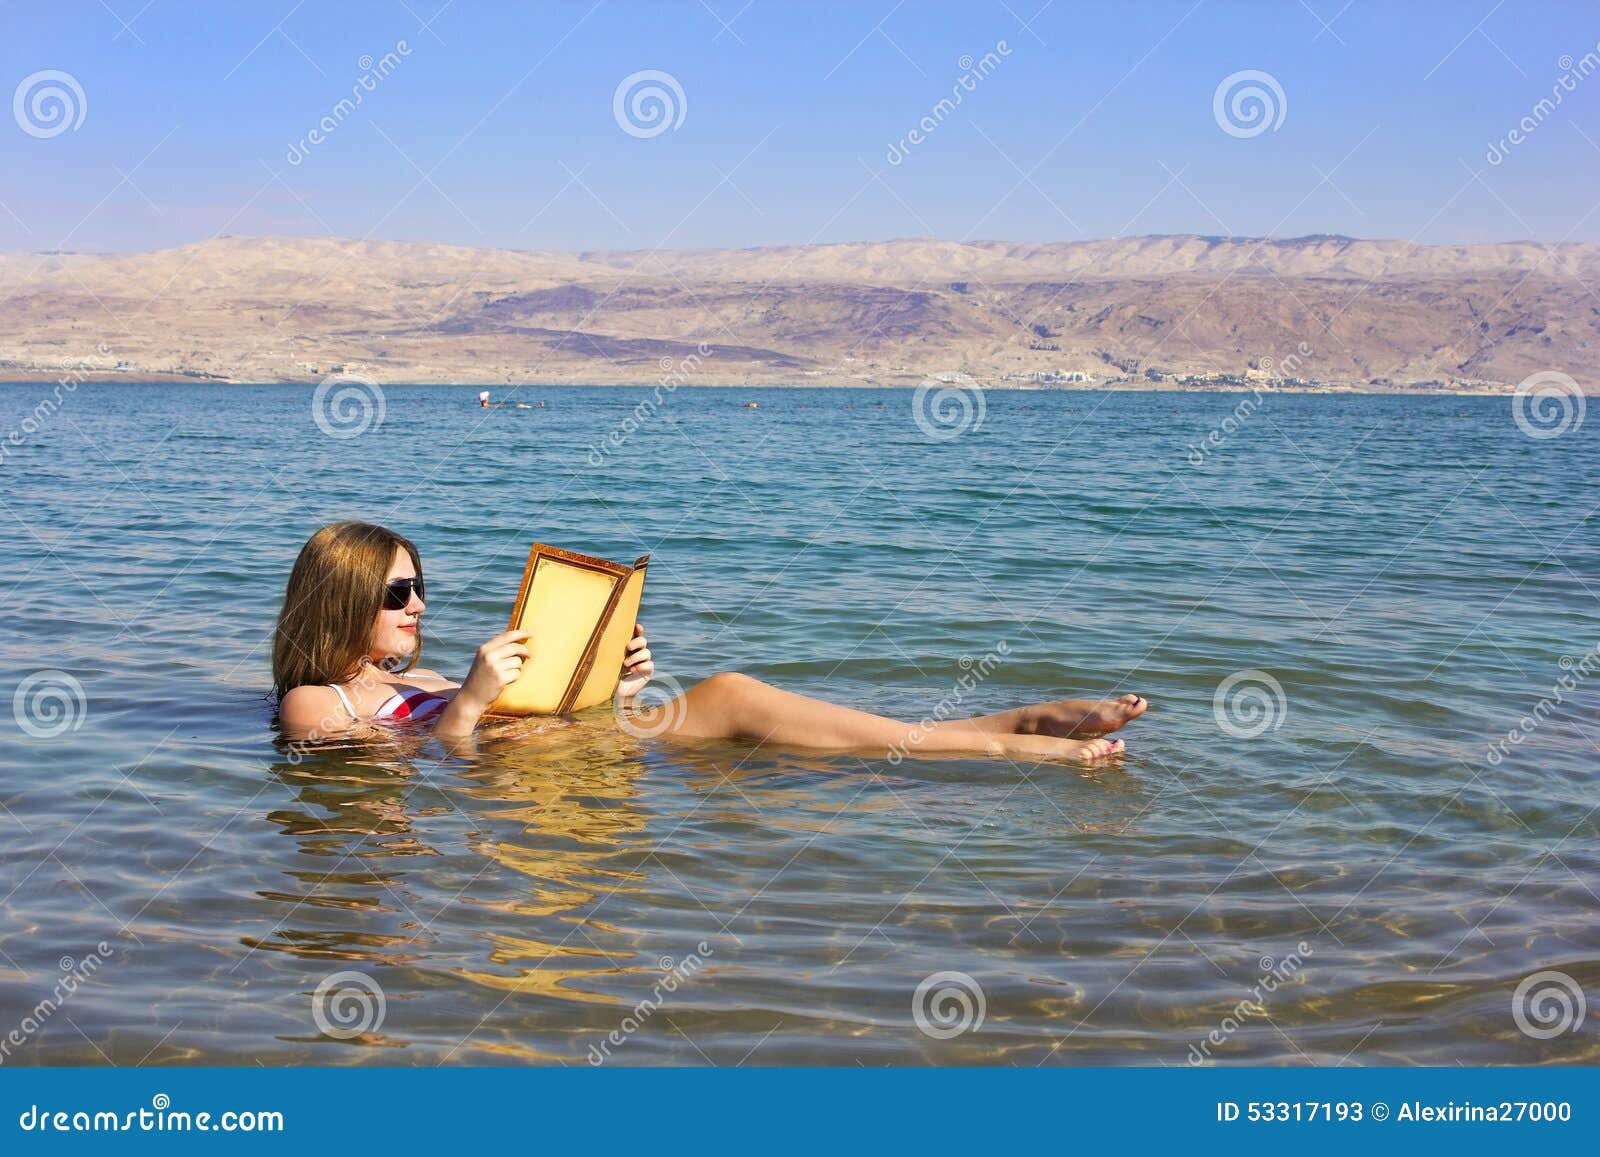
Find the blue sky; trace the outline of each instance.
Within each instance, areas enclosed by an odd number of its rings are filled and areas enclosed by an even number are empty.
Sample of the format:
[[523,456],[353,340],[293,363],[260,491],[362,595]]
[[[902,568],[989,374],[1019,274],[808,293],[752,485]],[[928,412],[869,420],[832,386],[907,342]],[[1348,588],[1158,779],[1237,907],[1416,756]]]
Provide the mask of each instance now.
[[[1440,242],[1600,240],[1600,72],[1575,82],[1552,112],[1532,111],[1600,40],[1600,12],[1593,4],[1462,2],[1104,3],[974,0],[970,3],[583,2],[518,5],[436,0],[198,4],[168,0],[0,1],[0,97],[46,69],[67,73],[83,92],[81,124],[65,130],[25,105],[0,118],[0,250],[142,250],[230,234],[338,235],[555,250],[776,245],[913,237],[1055,241],[1150,233],[1297,235],[1319,232]],[[1226,131],[1213,111],[1219,83],[1246,69],[1268,74],[1282,92],[1282,122],[1255,135]],[[644,69],[668,74],[683,93],[676,128],[626,131],[613,111],[619,83]],[[398,63],[343,114],[335,109],[386,52]],[[1538,125],[1491,165],[1488,149],[1532,113]],[[291,153],[326,116],[336,126],[291,163]],[[889,159],[925,117],[932,130]],[[968,76],[959,106],[937,109]]]

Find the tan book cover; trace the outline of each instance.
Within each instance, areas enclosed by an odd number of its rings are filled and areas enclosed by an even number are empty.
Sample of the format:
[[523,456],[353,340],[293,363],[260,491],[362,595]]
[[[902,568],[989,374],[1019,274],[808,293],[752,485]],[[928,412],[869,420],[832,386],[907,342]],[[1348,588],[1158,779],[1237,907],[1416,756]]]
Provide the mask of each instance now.
[[501,716],[566,713],[594,706],[612,698],[620,679],[626,644],[633,635],[649,556],[640,556],[632,566],[536,543],[530,553],[508,627],[532,632],[529,657],[516,680],[505,687],[486,713]]

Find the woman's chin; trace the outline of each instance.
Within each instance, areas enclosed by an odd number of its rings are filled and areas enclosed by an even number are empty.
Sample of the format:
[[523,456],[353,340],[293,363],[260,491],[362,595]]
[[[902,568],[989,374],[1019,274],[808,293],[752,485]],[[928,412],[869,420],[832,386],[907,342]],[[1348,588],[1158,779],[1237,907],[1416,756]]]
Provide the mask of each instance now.
[[393,670],[404,665],[417,649],[417,641],[415,637],[407,635],[401,635],[372,657],[373,662],[386,669]]

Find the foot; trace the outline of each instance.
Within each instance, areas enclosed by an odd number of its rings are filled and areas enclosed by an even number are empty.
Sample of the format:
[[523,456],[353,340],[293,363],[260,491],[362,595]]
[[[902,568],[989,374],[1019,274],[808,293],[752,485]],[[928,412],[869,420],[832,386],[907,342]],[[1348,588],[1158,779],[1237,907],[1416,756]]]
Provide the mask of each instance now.
[[1052,759],[1086,763],[1095,762],[1125,752],[1125,742],[1120,739],[1079,739],[1034,735],[995,735],[1002,756],[1015,759]]
[[1098,700],[1066,700],[1043,704],[1025,709],[1024,730],[1033,735],[1080,738],[1100,736],[1119,729],[1148,710],[1149,701],[1138,695],[1128,694],[1119,698]]

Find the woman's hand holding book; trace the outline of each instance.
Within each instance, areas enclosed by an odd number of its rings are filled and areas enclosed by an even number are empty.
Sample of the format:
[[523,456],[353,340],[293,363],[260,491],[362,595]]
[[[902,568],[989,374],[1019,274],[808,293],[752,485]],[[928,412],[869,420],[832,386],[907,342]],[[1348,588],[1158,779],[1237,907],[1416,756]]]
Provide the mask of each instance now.
[[633,697],[648,684],[654,672],[654,666],[642,626],[635,623],[632,637],[626,646],[621,678],[617,687],[617,695],[623,697]]
[[502,689],[514,681],[531,652],[526,642],[533,634],[525,630],[509,630],[490,639],[478,649],[468,674],[449,706],[441,715],[434,733],[445,736],[469,734],[487,708],[495,701]]

